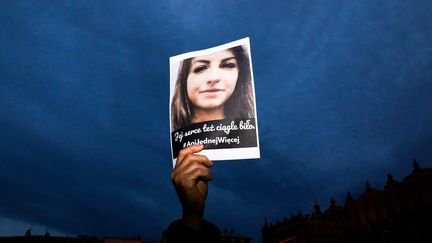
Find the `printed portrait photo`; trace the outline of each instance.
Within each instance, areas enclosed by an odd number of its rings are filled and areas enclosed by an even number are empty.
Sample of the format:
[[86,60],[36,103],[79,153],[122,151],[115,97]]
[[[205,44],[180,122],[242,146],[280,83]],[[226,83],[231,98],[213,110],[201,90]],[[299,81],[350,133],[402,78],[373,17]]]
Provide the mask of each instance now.
[[[203,143],[207,150],[224,149],[223,153],[238,152],[234,150],[226,150],[227,148],[258,147],[258,141],[254,87],[250,51],[249,38],[240,40],[210,49],[184,54],[170,58],[171,87],[170,98],[170,127],[174,144],[180,141],[179,136],[182,136],[180,149],[195,143]],[[204,129],[213,126],[213,131]],[[215,156],[223,159],[230,156]],[[233,154],[233,158],[237,159],[237,155]],[[249,136],[253,133],[252,140]],[[233,146],[234,142],[239,146]],[[239,139],[234,141],[233,137]],[[250,156],[256,157],[256,154]]]

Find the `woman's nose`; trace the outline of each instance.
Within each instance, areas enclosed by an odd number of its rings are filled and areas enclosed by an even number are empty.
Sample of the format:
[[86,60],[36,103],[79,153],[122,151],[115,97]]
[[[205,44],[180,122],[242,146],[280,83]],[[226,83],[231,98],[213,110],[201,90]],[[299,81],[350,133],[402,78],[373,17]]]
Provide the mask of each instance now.
[[216,83],[220,81],[220,73],[218,69],[219,68],[212,68],[210,71],[209,76],[207,82],[208,84],[212,83]]

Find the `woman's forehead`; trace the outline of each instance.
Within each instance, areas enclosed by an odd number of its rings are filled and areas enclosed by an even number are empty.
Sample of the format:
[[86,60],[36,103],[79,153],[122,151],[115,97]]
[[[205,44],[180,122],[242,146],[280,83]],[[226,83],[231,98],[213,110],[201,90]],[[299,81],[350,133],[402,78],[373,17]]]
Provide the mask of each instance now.
[[227,58],[234,57],[236,57],[235,56],[231,50],[227,49],[222,51],[221,51],[199,56],[192,58],[192,62],[200,60],[211,61],[219,61]]

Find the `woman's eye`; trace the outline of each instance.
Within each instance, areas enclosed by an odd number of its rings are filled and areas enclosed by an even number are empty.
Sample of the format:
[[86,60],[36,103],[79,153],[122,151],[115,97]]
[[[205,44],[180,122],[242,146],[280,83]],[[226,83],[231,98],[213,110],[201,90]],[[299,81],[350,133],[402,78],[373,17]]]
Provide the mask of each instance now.
[[193,72],[195,73],[199,73],[205,70],[206,68],[206,66],[203,65],[193,68]]
[[222,63],[221,66],[222,68],[226,68],[231,69],[237,67],[237,66],[236,64],[231,62],[226,62],[228,63]]

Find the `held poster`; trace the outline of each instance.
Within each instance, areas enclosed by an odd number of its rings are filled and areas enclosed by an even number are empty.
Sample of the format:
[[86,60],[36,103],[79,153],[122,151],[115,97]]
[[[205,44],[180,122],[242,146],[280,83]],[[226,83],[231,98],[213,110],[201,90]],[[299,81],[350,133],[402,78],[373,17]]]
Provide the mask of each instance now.
[[258,124],[256,112],[256,103],[249,37],[208,49],[181,54],[170,58],[170,132],[173,167],[175,164],[179,151],[194,144],[203,144],[205,149],[199,153],[207,156],[211,160],[227,160],[260,158],[260,154],[258,134]]

